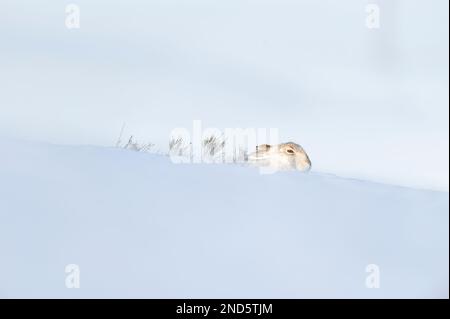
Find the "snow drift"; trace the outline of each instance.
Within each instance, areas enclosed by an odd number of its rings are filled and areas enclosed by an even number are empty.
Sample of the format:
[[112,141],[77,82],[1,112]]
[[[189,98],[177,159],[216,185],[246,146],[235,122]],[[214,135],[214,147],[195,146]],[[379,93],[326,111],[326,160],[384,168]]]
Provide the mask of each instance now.
[[[167,157],[106,148],[66,146],[10,141],[1,141],[0,165],[0,297],[53,297],[68,298],[89,297],[210,298],[280,298],[339,297],[376,298],[448,297],[449,207],[448,193],[413,189],[342,178],[313,172],[306,174],[287,172],[261,176],[257,169],[232,165],[174,165]],[[73,263],[80,267],[80,289],[68,289],[65,285],[65,266]],[[366,288],[366,266],[376,264],[380,271],[380,288]]]

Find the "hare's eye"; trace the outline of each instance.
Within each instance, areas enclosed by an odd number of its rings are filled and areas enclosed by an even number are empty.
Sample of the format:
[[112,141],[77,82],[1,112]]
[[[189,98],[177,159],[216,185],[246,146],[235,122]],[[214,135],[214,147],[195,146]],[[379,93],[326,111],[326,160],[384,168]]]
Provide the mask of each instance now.
[[292,154],[294,154],[294,151],[292,149],[288,149],[287,152],[287,153]]

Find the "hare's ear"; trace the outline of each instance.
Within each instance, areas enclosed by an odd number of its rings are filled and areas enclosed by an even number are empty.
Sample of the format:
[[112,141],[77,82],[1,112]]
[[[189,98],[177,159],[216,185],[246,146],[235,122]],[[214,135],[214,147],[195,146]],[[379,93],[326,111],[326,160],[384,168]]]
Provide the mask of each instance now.
[[262,152],[269,151],[269,150],[271,147],[271,145],[267,144],[260,144],[262,145],[258,145],[256,148],[256,149],[258,152]]

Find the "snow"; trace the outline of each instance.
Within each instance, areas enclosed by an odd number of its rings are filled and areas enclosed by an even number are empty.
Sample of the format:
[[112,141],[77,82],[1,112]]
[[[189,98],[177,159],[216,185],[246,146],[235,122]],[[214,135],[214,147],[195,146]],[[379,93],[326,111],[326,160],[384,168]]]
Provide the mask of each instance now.
[[[283,172],[262,176],[257,169],[231,164],[173,164],[167,156],[92,146],[66,146],[2,139],[0,163],[0,297],[40,297],[79,298],[83,297],[224,298],[279,298],[346,297],[369,298],[448,298],[449,240],[449,192],[414,189],[339,177],[314,171],[308,174],[296,172]],[[73,263],[80,267],[80,289],[68,289],[65,285],[65,266]],[[380,271],[380,288],[366,288],[366,266],[376,264]]]
[[[124,2],[77,0],[80,11],[80,29],[65,28],[66,4],[51,0],[31,1],[4,0],[0,1],[0,267],[0,297],[204,297],[266,297],[355,297],[360,298],[401,297],[448,297],[449,187],[449,2],[437,0],[345,0],[229,0],[225,1],[131,0]],[[256,169],[240,165],[174,164],[166,156],[113,149],[124,123],[123,141],[131,135],[140,143],[154,143],[164,153],[172,131],[183,127],[192,133],[195,120],[201,121],[203,129],[278,128],[281,142],[293,141],[303,146],[314,167],[308,175],[290,171],[265,176]],[[66,265],[80,265],[81,289],[66,289]],[[366,28],[367,3],[380,6],[380,29]],[[380,270],[380,288],[366,288],[367,267]]]

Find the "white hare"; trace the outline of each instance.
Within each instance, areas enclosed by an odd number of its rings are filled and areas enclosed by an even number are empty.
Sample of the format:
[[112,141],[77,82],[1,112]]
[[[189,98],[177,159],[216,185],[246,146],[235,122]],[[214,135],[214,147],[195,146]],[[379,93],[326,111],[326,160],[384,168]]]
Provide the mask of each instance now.
[[290,170],[309,171],[311,168],[311,162],[307,154],[301,146],[292,142],[291,142],[274,145],[263,144],[256,147],[256,152],[252,153],[248,155],[248,163],[255,166],[264,167],[276,170]]

